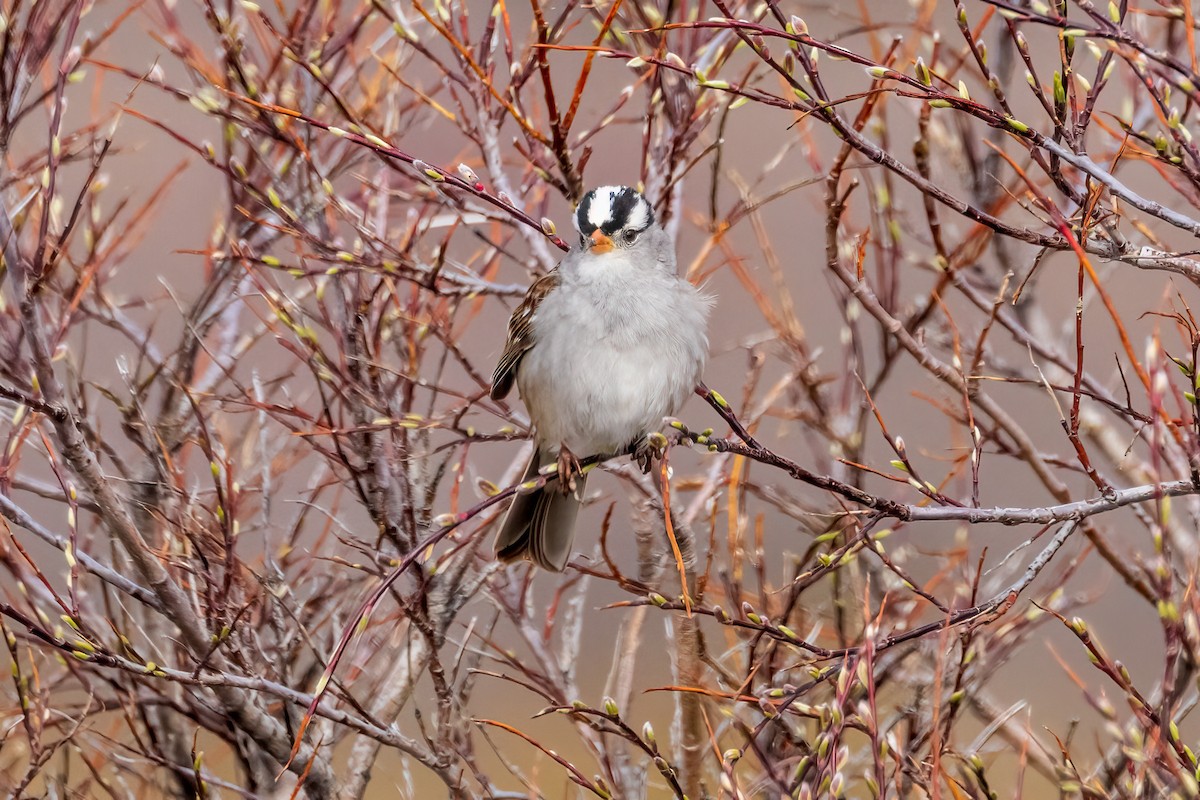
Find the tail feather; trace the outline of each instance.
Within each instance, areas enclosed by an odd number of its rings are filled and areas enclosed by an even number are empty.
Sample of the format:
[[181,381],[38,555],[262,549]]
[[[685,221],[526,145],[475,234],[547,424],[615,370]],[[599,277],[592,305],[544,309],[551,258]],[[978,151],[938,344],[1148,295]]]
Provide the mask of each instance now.
[[[574,526],[586,484],[586,475],[576,476],[576,492],[563,495],[556,483],[530,493],[515,496],[496,540],[496,556],[506,562],[524,558],[549,571],[559,572],[564,569],[570,556],[574,537]],[[535,455],[521,480],[527,481],[537,477],[539,459]]]

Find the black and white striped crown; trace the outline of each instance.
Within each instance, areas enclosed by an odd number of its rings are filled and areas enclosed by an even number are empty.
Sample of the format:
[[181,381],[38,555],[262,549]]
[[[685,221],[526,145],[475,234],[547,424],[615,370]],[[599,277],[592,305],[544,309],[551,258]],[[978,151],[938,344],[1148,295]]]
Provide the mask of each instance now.
[[653,208],[643,195],[631,187],[623,186],[603,186],[589,191],[580,202],[574,218],[577,230],[584,236],[589,236],[598,228],[611,238],[619,231],[625,230],[642,231],[651,225],[655,218]]

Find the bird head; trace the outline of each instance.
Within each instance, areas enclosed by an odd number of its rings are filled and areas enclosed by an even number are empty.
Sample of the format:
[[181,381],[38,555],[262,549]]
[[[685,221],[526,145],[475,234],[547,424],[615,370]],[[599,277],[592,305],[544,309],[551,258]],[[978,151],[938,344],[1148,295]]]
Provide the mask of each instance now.
[[647,199],[635,189],[625,186],[603,186],[590,191],[584,196],[576,210],[574,217],[575,225],[580,235],[580,249],[595,254],[601,254],[629,249],[637,246],[656,222],[653,208]]

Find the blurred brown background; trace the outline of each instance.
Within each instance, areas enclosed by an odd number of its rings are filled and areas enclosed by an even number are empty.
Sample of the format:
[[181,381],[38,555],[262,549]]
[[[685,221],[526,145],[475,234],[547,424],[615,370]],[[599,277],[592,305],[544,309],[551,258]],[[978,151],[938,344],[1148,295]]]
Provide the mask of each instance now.
[[[62,209],[42,209],[36,196],[65,30],[32,86],[49,94],[12,131],[3,190],[24,252],[36,252],[39,219],[60,230],[109,123],[120,117],[84,214],[115,217],[97,248],[75,236],[67,263],[48,284],[47,326],[62,329],[58,371],[110,478],[123,496],[140,503],[136,463],[154,461],[152,421],[169,385],[192,385],[189,431],[168,460],[176,483],[147,514],[160,528],[141,532],[187,590],[208,630],[257,625],[272,638],[241,640],[231,668],[309,693],[361,600],[408,550],[359,496],[334,439],[365,475],[360,425],[377,422],[394,481],[410,480],[419,543],[440,514],[462,512],[519,476],[523,411],[481,401],[508,314],[524,286],[559,255],[546,239],[499,207],[412,168],[413,157],[451,176],[465,162],[485,188],[570,241],[571,182],[644,184],[677,233],[679,264],[717,298],[706,383],[723,394],[766,446],[813,471],[911,505],[937,505],[907,484],[866,397],[938,492],[969,505],[972,491],[962,396],[922,368],[826,265],[827,177],[842,142],[820,113],[761,101],[799,98],[765,60],[783,63],[786,41],[768,38],[770,54],[703,26],[640,34],[655,18],[690,24],[725,15],[712,3],[627,4],[611,18],[622,39],[601,35],[611,5],[548,4],[540,8],[556,45],[604,47],[591,66],[567,143],[571,173],[513,121],[511,102],[537,131],[550,131],[537,59],[543,53],[562,109],[570,105],[585,51],[536,49],[530,5],[314,3],[309,11],[268,4],[97,4],[80,17],[77,45],[116,25],[64,89],[63,132],[88,128],[57,173]],[[621,714],[635,732],[648,720],[673,765],[683,763],[680,694],[647,690],[687,684],[678,671],[681,615],[649,606],[605,608],[645,599],[639,569],[666,598],[679,595],[677,568],[662,546],[651,564],[634,548],[630,504],[657,492],[622,463],[588,487],[598,494],[579,524],[577,568],[560,577],[490,564],[493,508],[470,520],[379,604],[337,668],[337,692],[321,702],[391,726],[374,708],[405,657],[415,659],[413,698],[394,714],[396,730],[444,756],[469,788],[551,797],[586,796],[555,760],[482,718],[512,726],[577,766],[584,777],[621,775],[653,797],[674,795],[645,753],[566,714],[531,717],[557,701],[599,708],[627,682]],[[1093,540],[1076,533],[1003,618],[919,638],[882,659],[878,724],[895,735],[887,791],[984,797],[968,759],[978,754],[999,796],[1078,796],[1078,780],[1061,762],[1125,797],[1185,786],[1178,766],[1116,685],[1091,666],[1078,636],[1038,608],[1076,615],[1192,742],[1195,500],[1174,500],[1165,553],[1154,545],[1164,512],[1152,503],[1103,515]],[[818,553],[852,542],[863,519],[850,505],[758,462],[675,447],[673,507],[694,537],[706,598],[736,615],[743,601],[772,618],[820,647],[859,645],[867,608],[886,636],[945,618],[867,551],[791,596]],[[29,796],[178,793],[197,751],[212,793],[288,796],[294,774],[269,787],[246,776],[279,773],[281,759],[248,768],[250,746],[194,709],[207,695],[185,682],[145,687],[116,668],[57,667],[49,645],[9,618],[19,662],[45,672],[43,704],[85,724],[55,732],[76,738],[19,790],[31,751],[15,687],[2,689],[1,783]],[[902,321],[933,303],[912,334],[947,364],[990,330],[975,382],[1025,433],[1074,500],[1098,496],[1059,422],[1073,379],[944,283],[921,190],[855,150],[840,185],[857,182],[839,226],[840,257]],[[1084,290],[1086,374],[1128,409],[1084,397],[1086,446],[1100,473],[1117,488],[1180,479],[1195,447],[1184,378],[1163,356],[1193,357],[1176,319],[1196,297],[1188,277],[1092,256],[1137,357],[1179,385],[1157,396],[1140,386],[1116,328],[1091,284]],[[736,5],[733,15],[782,32],[775,15],[801,15],[811,37],[912,77],[916,56],[944,76],[933,88],[997,108],[956,21],[961,10],[1003,82],[1014,115],[1049,137],[1055,128],[1029,90],[1012,32],[1019,29],[1050,105],[1067,26],[1104,28],[1074,4],[1004,16],[991,3]],[[1080,210],[1029,158],[1030,142],[1000,132],[968,108],[929,108],[918,94],[812,45],[805,47],[844,120],[877,101],[862,134],[908,166],[923,141],[935,185],[1018,228],[1053,235],[1051,215],[984,139],[1009,154],[1078,226]],[[745,733],[763,720],[757,702],[734,703],[722,691],[757,696],[807,680],[806,653],[698,615],[704,647],[703,787],[724,798],[728,747],[747,751],[737,772],[741,797],[774,796],[828,721],[818,712],[789,721],[791,745]],[[1078,259],[1071,252],[988,235],[945,204],[935,203],[956,276],[990,302],[1010,272],[1004,311],[1074,365]],[[967,608],[1017,579],[1048,539],[1041,526],[882,521],[890,560],[952,608]],[[1124,119],[1154,134],[1159,125],[1129,42],[1091,37],[1118,64],[1078,145],[1132,190],[1186,214],[1194,203],[1187,153],[1178,171],[1121,133]],[[988,415],[976,410],[982,435],[979,505],[1030,509],[1059,503]],[[6,492],[63,536],[64,497],[41,440],[19,418],[4,431],[27,455],[6,461]],[[1110,198],[1078,171],[1056,166],[1112,231],[1186,258],[1192,236]],[[97,599],[90,629],[116,653],[115,630],[186,674],[195,667],[169,629]],[[437,641],[454,690],[453,724],[439,717],[437,683],[414,654],[413,607],[448,602],[436,592],[462,593]],[[28,562],[5,544],[11,607],[63,611],[14,587],[42,572],[50,594],[67,592],[63,555],[13,526],[5,535],[28,547]],[[362,797],[442,797],[446,783],[418,761],[384,745]],[[1124,31],[1187,62],[1190,19],[1169,4],[1118,3]],[[843,759],[813,759],[857,796],[868,797],[872,742],[861,730],[845,733]],[[400,399],[374,396],[350,381],[355,314],[379,335],[368,357]],[[361,732],[320,718],[307,732],[344,782]],[[254,99],[354,133],[347,112],[408,159],[371,153],[372,144],[245,103],[245,83],[263,88]],[[1165,570],[1160,600],[1179,603],[1178,629],[1095,551],[1098,540],[1143,581]],[[97,511],[83,511],[79,539],[125,574],[136,575]],[[658,85],[669,52],[752,95],[749,104],[690,75]],[[940,741],[956,668],[968,646],[981,661],[963,672],[970,701]],[[444,24],[479,64],[494,24],[493,95],[439,32]],[[306,704],[267,693],[253,700],[294,735]],[[213,616],[203,584],[230,569],[246,588]],[[207,473],[212,448],[245,497],[230,506]],[[679,416],[694,430],[728,428],[698,397]],[[220,506],[240,517],[236,570],[222,544]],[[1072,62],[1086,83],[1099,62],[1081,34]],[[833,703],[832,680],[801,693],[798,704]],[[610,576],[596,546],[606,525],[608,549],[629,584]],[[686,97],[688,121],[671,121],[662,92]],[[204,320],[203,344],[186,364],[176,358]],[[1111,722],[1087,700],[1104,692],[1117,708]],[[160,719],[130,713],[137,699],[163,705]],[[502,120],[492,153],[479,145],[490,120]],[[30,9],[5,2],[10,33]],[[1118,786],[1112,774],[1140,776],[1142,793]],[[18,290],[6,284],[6,312],[17,322]],[[10,325],[11,355],[31,358]],[[1088,90],[1075,83],[1070,105],[1082,108]],[[83,698],[124,697],[105,711]],[[1186,126],[1192,98],[1175,88]],[[180,740],[155,743],[156,724]],[[511,61],[531,75],[514,86]],[[555,656],[563,673],[540,681]]]

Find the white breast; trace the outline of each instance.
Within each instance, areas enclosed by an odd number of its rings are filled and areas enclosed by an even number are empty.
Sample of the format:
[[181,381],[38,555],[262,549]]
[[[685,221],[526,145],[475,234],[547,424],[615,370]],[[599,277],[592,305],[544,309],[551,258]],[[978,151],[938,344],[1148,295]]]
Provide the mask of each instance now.
[[668,274],[642,275],[630,282],[632,265],[608,263],[603,274],[584,276],[588,279],[564,283],[542,302],[533,321],[537,344],[523,357],[516,379],[544,452],[556,452],[562,441],[579,457],[617,452],[660,426],[663,417],[676,413],[701,377],[707,353],[706,322],[709,301],[687,282]]

